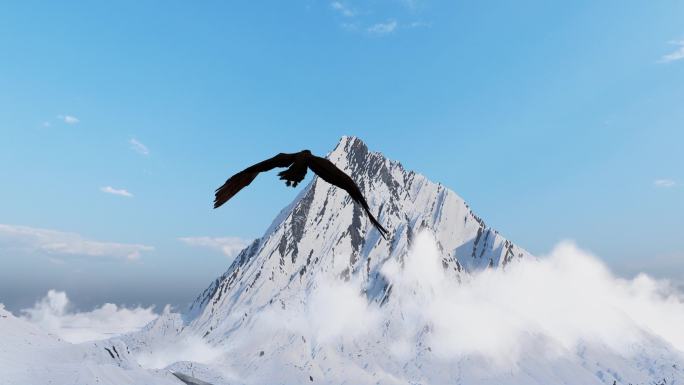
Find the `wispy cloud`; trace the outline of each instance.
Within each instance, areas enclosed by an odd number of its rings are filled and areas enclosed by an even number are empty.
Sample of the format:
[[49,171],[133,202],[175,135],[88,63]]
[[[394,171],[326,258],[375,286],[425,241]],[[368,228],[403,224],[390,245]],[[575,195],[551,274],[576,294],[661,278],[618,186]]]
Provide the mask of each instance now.
[[117,189],[110,186],[105,186],[100,188],[101,191],[105,193],[115,195],[127,197],[133,197],[133,194],[128,191],[125,189]]
[[367,28],[367,32],[377,35],[386,35],[391,33],[395,31],[398,26],[398,22],[395,20],[390,20],[385,23],[377,23]]
[[661,57],[661,63],[667,63],[684,59],[684,40],[679,41],[670,41],[670,44],[677,46],[675,50]]
[[[435,360],[445,363],[475,357],[489,369],[516,368],[527,359],[525,347],[532,346],[542,352],[553,352],[554,358],[577,359],[575,352],[595,343],[604,351],[624,356],[633,354],[633,347],[651,344],[655,335],[673,345],[675,349],[684,349],[684,336],[680,327],[684,314],[684,296],[666,281],[655,280],[643,274],[631,279],[621,279],[612,274],[598,258],[582,250],[570,242],[560,243],[547,257],[525,258],[510,264],[504,269],[489,269],[471,274],[458,282],[442,268],[439,246],[428,231],[417,235],[408,254],[402,261],[390,259],[379,269],[386,282],[392,283],[392,292],[387,306],[377,306],[363,294],[364,279],[338,280],[321,271],[311,283],[316,289],[304,294],[303,306],[294,305],[265,307],[255,318],[248,337],[258,341],[267,341],[285,331],[302,335],[319,346],[353,345],[376,339],[383,342],[389,357],[402,362],[422,354],[419,345],[429,346]],[[394,310],[400,305],[402,316],[398,323]],[[427,377],[427,383],[441,383]]]
[[52,255],[73,256],[111,257],[132,260],[140,259],[141,253],[154,250],[154,247],[140,244],[133,244],[110,242],[105,242],[87,239],[79,234],[54,230],[15,225],[0,224],[0,248],[15,249],[31,252],[42,252]]
[[141,142],[134,138],[131,138],[129,141],[131,148],[132,149],[140,154],[145,155],[149,155],[149,150],[147,146]]
[[208,248],[222,252],[225,255],[229,257],[234,257],[243,249],[250,244],[251,240],[248,240],[236,237],[216,237],[201,236],[197,237],[183,237],[179,238],[180,241],[188,245]]
[[48,261],[52,263],[53,264],[57,265],[61,265],[65,264],[65,261],[63,259],[51,257],[48,257]]
[[71,303],[66,293],[54,290],[49,290],[46,296],[39,301],[31,308],[23,309],[20,318],[37,325],[69,342],[76,343],[104,339],[139,330],[147,324],[158,317],[152,307],[146,308],[139,307],[131,308],[120,307],[114,304],[107,303],[91,311],[85,312],[75,312],[71,310]]
[[344,4],[338,1],[334,1],[330,4],[332,9],[333,9],[342,15],[346,17],[352,17],[356,14],[351,8]]
[[409,28],[424,28],[422,27],[428,28],[432,26],[432,23],[421,21],[415,21],[410,23],[406,26]]
[[[400,12],[399,14],[387,15],[384,10],[374,9],[375,8],[371,3],[357,2],[350,0],[333,0],[328,3],[334,12],[346,18],[338,24],[342,29],[352,32],[364,32],[369,35],[380,36],[388,35],[396,32],[401,29],[408,30],[426,27],[430,27],[432,23],[424,21],[419,18],[420,8],[421,10],[422,0],[393,0],[404,10],[394,8],[394,13]],[[401,14],[406,18],[414,19],[410,22],[406,20],[400,21],[402,19]],[[372,17],[372,22],[368,19]],[[383,22],[378,20],[386,20]]]
[[657,187],[664,188],[668,188],[673,187],[677,184],[674,180],[670,179],[658,179],[653,182],[653,184]]
[[57,118],[65,123],[70,124],[76,124],[80,122],[80,121],[77,117],[70,115],[58,115]]
[[359,30],[359,23],[355,22],[350,22],[352,23],[340,23],[341,28],[347,31],[353,32]]

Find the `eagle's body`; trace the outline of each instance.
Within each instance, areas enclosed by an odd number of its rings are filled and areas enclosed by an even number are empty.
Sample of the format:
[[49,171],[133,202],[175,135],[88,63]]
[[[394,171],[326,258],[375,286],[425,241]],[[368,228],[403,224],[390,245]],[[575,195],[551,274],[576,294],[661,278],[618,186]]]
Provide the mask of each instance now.
[[222,186],[217,189],[213,208],[218,208],[230,199],[242,189],[251,183],[259,173],[267,171],[277,167],[289,167],[278,174],[281,180],[285,180],[287,186],[295,187],[305,178],[308,168],[325,181],[347,191],[353,200],[361,205],[371,221],[385,239],[388,233],[371,213],[368,205],[360,190],[352,178],[338,168],[327,159],[313,155],[308,149],[295,153],[281,153],[271,158],[253,165],[229,178]]

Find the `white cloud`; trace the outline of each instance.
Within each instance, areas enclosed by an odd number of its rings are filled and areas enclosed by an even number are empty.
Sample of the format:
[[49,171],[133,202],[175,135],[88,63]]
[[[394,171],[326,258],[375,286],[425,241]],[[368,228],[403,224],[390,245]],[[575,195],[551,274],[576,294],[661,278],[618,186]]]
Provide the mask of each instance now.
[[134,138],[131,138],[129,141],[131,148],[132,149],[140,154],[145,155],[149,155],[149,151],[148,147],[141,142]]
[[243,249],[249,245],[251,241],[236,237],[214,237],[200,236],[198,237],[182,237],[178,239],[187,245],[194,246],[204,247],[220,251],[225,255],[229,257],[234,257]]
[[123,258],[130,260],[138,259],[143,252],[155,250],[153,247],[140,244],[132,244],[109,242],[104,242],[85,239],[80,234],[24,226],[0,224],[0,246],[33,252],[37,251],[55,255],[66,255]]
[[670,179],[658,179],[653,182],[653,184],[657,187],[665,188],[674,187],[676,184],[675,180]]
[[128,191],[125,189],[117,189],[110,186],[107,186],[99,188],[102,192],[114,195],[122,196],[127,197],[133,197],[133,194]]
[[47,128],[51,126],[51,123],[48,121],[44,121],[42,124],[43,127]]
[[330,271],[317,271],[317,276],[311,286],[306,288],[306,293],[302,301],[291,301],[286,308],[279,304],[266,308],[257,315],[252,333],[234,342],[236,345],[257,346],[274,338],[273,334],[277,335],[283,330],[306,337],[315,346],[332,346],[341,343],[353,345],[360,341],[374,339],[368,335],[377,330],[384,320],[382,310],[369,303],[362,289],[364,283],[355,276],[349,281],[340,280],[338,275]]
[[330,4],[333,9],[341,14],[346,17],[351,17],[355,16],[355,12],[347,6],[344,4],[338,1],[334,1]]
[[391,360],[405,361],[420,355],[418,350],[428,346],[438,359],[445,362],[457,361],[464,357],[484,357],[496,368],[510,368],[520,362],[528,347],[534,346],[536,353],[552,357],[574,351],[584,344],[605,347],[621,355],[628,355],[634,346],[650,346],[654,335],[684,351],[684,334],[680,332],[684,319],[684,295],[667,281],[654,279],[642,274],[631,280],[615,277],[600,260],[570,242],[559,243],[548,256],[537,259],[518,260],[502,269],[489,269],[462,277],[461,283],[443,269],[437,244],[429,233],[416,236],[412,249],[402,263],[391,258],[380,271],[391,285],[389,300],[381,307],[365,297],[366,282],[353,278],[343,283],[333,276],[327,278],[322,270],[312,285],[307,287],[302,301],[291,301],[286,308],[277,303],[261,312],[247,335],[233,343],[252,347],[273,340],[283,331],[304,336],[322,349],[364,345],[371,341],[384,341]]
[[624,351],[630,343],[644,339],[643,331],[650,332],[666,340],[679,349],[684,351],[684,334],[680,332],[684,319],[684,303],[682,295],[666,281],[658,281],[642,274],[633,279],[616,278],[600,260],[570,242],[563,242],[556,246],[549,256],[536,260],[526,260],[510,265],[504,270],[487,270],[467,277],[461,285],[446,277],[440,263],[437,247],[430,235],[422,234],[418,239],[403,268],[397,263],[388,263],[382,271],[394,285],[392,294],[407,300],[402,303],[407,335],[413,335],[427,323],[435,329],[430,342],[437,355],[449,356],[476,353],[488,355],[504,361],[515,357],[522,341],[530,335],[543,336],[554,345],[573,350],[582,341],[594,341],[605,344],[617,351]]
[[340,25],[342,29],[352,32],[352,31],[356,31],[359,29],[359,25],[357,22],[354,22],[350,23],[341,23]]
[[58,115],[58,117],[57,118],[68,124],[76,124],[80,122],[81,121],[77,118],[73,116],[69,115]]
[[322,343],[331,342],[342,336],[355,338],[368,332],[370,326],[375,325],[380,321],[380,312],[375,308],[370,307],[366,299],[355,285],[337,280],[329,280],[320,283],[310,295],[307,301],[307,315],[310,322],[306,325],[316,332],[315,337],[317,341]]
[[420,21],[415,21],[408,24],[409,29],[410,28],[420,28],[424,27],[428,28],[432,26],[432,23]]
[[65,261],[63,259],[51,257],[48,257],[48,261],[56,265],[61,265],[65,264]]
[[680,60],[684,58],[684,40],[679,41],[672,41],[669,43],[678,47],[675,50],[661,57],[661,62],[666,63]]
[[378,23],[371,26],[367,28],[367,31],[372,34],[380,35],[384,35],[389,34],[395,31],[398,25],[397,21],[391,20],[385,23]]
[[131,308],[120,307],[114,304],[107,303],[91,311],[85,312],[72,312],[70,302],[65,292],[49,290],[46,296],[39,301],[31,308],[23,309],[20,318],[35,324],[69,342],[78,343],[87,341],[104,339],[141,329],[147,324],[158,317],[152,307],[146,308],[139,307]]
[[[125,307],[106,303],[90,311],[78,311],[74,309],[66,293],[61,291],[49,290],[47,294],[30,308],[22,309],[19,313],[18,318],[34,325],[68,342],[77,343],[107,339],[138,331],[161,316],[167,318],[182,317],[177,313],[172,313],[171,308],[168,304],[160,315],[155,313],[153,307]],[[181,361],[190,361],[204,364],[209,363],[225,352],[222,347],[214,347],[198,336],[185,336],[178,338],[168,335],[166,339],[150,340],[146,348],[134,353],[139,364],[146,368],[162,369],[171,364]],[[0,313],[4,311],[4,305],[0,302]]]

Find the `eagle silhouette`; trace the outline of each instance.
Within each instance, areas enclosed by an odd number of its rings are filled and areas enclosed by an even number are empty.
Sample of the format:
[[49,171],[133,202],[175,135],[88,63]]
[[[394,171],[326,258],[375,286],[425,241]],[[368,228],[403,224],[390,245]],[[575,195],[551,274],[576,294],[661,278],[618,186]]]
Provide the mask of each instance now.
[[376,219],[370,211],[368,204],[357,185],[352,178],[338,168],[328,159],[313,155],[308,149],[295,153],[281,153],[271,158],[255,164],[232,176],[219,188],[215,192],[214,209],[218,208],[251,183],[259,173],[268,171],[277,167],[283,168],[288,166],[286,170],[278,173],[280,179],[285,181],[287,186],[295,187],[304,179],[308,168],[325,181],[346,191],[356,203],[361,205],[372,223],[378,230],[383,238],[387,239],[388,232]]

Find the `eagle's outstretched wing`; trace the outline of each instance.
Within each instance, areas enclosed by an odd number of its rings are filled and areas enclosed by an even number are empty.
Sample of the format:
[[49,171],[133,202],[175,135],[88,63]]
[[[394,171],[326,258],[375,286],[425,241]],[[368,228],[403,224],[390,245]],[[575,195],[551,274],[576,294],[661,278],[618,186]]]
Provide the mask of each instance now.
[[260,172],[265,172],[277,167],[289,167],[297,158],[297,154],[281,153],[273,157],[253,165],[242,171],[232,176],[220,187],[215,192],[214,208],[218,208],[230,199],[242,189],[251,183]]
[[307,158],[308,167],[321,178],[327,182],[347,191],[353,200],[361,205],[367,214],[370,220],[386,240],[388,232],[376,219],[370,211],[368,204],[358,187],[351,177],[335,166],[332,162],[325,158],[318,157],[313,155]]

